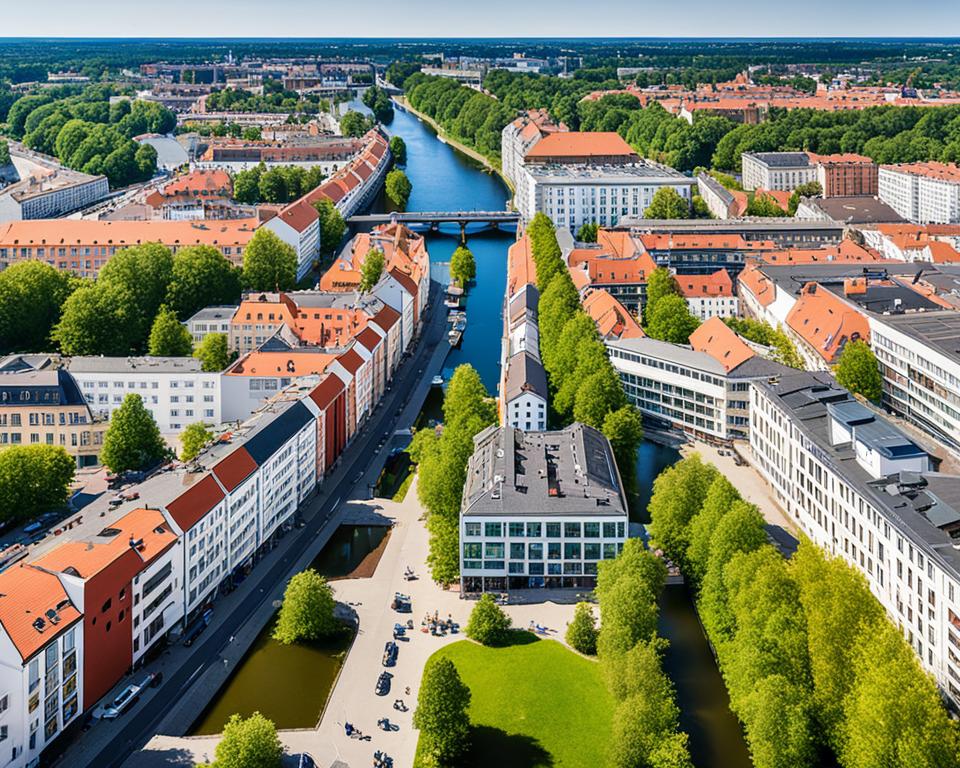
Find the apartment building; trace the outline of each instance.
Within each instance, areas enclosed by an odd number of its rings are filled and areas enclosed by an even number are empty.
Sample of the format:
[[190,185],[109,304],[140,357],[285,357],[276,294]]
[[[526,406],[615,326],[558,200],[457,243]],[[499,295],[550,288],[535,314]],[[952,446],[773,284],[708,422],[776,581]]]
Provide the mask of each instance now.
[[748,205],[748,199],[746,193],[739,190],[728,189],[709,173],[702,171],[697,177],[698,192],[712,215],[718,219],[731,219],[743,216]]
[[814,543],[861,571],[872,591],[913,648],[923,668],[930,672],[954,705],[960,704],[960,510],[957,503],[960,478],[935,472],[938,461],[880,415],[857,401],[827,374],[803,372],[756,384],[751,388],[750,444],[757,468],[771,486],[780,505]]
[[960,169],[957,165],[930,161],[904,164],[880,166],[878,180],[879,197],[905,219],[918,224],[945,224],[960,223]]
[[200,344],[209,334],[218,333],[228,337],[228,345],[231,329],[231,321],[238,309],[238,305],[219,305],[202,308],[186,321],[186,326],[196,344]]
[[685,300],[691,313],[702,321],[715,317],[734,317],[739,315],[738,299],[734,293],[733,282],[726,269],[720,269],[709,275],[682,275],[675,278],[681,295]]
[[761,357],[718,318],[711,318],[691,335],[690,345],[677,345],[645,337],[609,339],[605,342],[610,361],[619,376],[628,400],[640,410],[644,417],[655,423],[709,442],[725,442],[746,438],[749,424],[749,388],[751,382],[770,378],[789,370],[780,364]]
[[546,135],[566,130],[566,126],[554,123],[546,109],[528,110],[528,111],[506,125],[502,131],[501,144],[502,171],[504,176],[515,189],[518,183],[517,174],[527,153]]
[[742,185],[745,190],[760,189],[791,192],[799,185],[817,180],[817,169],[807,152],[745,152],[741,154],[742,168]]
[[191,357],[121,357],[78,356],[69,359],[65,368],[77,382],[84,399],[92,412],[103,418],[109,418],[122,404],[126,395],[134,393],[140,395],[145,407],[150,411],[162,433],[177,433],[189,424],[199,422],[214,426],[222,423],[220,372],[204,372],[199,359]]
[[601,288],[587,287],[581,294],[581,308],[594,320],[601,340],[615,340],[635,338],[640,338],[645,335],[636,318],[625,306],[606,290]]
[[816,282],[809,282],[802,287],[799,297],[786,317],[784,326],[809,370],[828,370],[837,363],[846,344],[857,340],[870,341],[869,325],[862,313]]
[[250,215],[250,208],[244,208],[233,204],[233,185],[231,176],[226,171],[199,169],[177,177],[162,187],[146,195],[144,203],[151,209],[154,217],[171,220],[193,220],[242,218]]
[[309,273],[320,254],[321,238],[319,214],[313,205],[303,199],[291,203],[283,208],[274,216],[266,221],[263,226],[293,248],[297,256],[297,281],[301,280]]
[[820,183],[823,198],[840,197],[873,196],[878,195],[878,165],[870,158],[852,153],[821,155],[809,153],[816,167],[816,180]]
[[570,587],[593,588],[599,561],[616,558],[627,536],[628,512],[618,469],[609,442],[599,431],[577,422],[560,431],[528,432],[507,425],[489,427],[474,437],[474,452],[469,461],[460,514],[461,588],[464,593],[513,589]]
[[89,206],[105,198],[109,193],[109,185],[106,176],[87,174],[61,167],[49,170],[45,169],[36,175],[31,175],[15,183],[0,189],[0,221],[51,219],[60,217]]
[[67,371],[53,367],[51,357],[44,355],[12,355],[0,361],[0,449],[12,445],[54,445],[62,447],[75,458],[79,467],[95,465],[107,425],[102,419],[97,418],[85,399],[75,378]]

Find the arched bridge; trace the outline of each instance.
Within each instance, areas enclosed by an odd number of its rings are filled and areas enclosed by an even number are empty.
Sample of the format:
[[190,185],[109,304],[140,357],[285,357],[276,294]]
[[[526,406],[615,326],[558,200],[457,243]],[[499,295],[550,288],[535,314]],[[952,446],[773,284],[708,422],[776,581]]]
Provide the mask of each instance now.
[[466,234],[466,226],[471,223],[484,224],[495,227],[502,225],[517,224],[521,221],[519,213],[508,211],[442,211],[440,212],[398,212],[383,214],[362,214],[349,217],[346,222],[354,227],[366,228],[395,222],[411,225],[427,225],[434,231],[442,224],[459,224],[462,239]]

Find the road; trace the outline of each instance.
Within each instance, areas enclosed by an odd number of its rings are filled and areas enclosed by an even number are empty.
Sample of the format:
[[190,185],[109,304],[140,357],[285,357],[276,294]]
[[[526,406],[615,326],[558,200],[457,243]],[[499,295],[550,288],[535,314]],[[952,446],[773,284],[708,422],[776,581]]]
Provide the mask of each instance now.
[[156,694],[131,711],[117,734],[98,752],[85,758],[82,764],[68,754],[62,764],[77,768],[85,765],[98,768],[118,768],[132,752],[147,742],[161,719],[213,661],[219,664],[222,650],[271,595],[277,584],[284,582],[292,575],[293,566],[314,542],[319,532],[331,519],[341,500],[347,498],[354,489],[353,479],[370,465],[380,436],[397,428],[397,409],[405,405],[420,382],[422,371],[439,343],[446,344],[446,325],[442,302],[442,292],[435,283],[431,288],[431,313],[416,352],[399,367],[393,378],[392,391],[386,395],[361,434],[341,455],[339,465],[323,486],[320,494],[300,510],[306,523],[302,529],[294,529],[287,537],[294,537],[284,558],[264,569],[254,568],[243,586],[254,598],[243,606],[248,610],[229,613],[215,610],[216,619],[195,644],[192,652],[175,671],[165,670],[163,681]]

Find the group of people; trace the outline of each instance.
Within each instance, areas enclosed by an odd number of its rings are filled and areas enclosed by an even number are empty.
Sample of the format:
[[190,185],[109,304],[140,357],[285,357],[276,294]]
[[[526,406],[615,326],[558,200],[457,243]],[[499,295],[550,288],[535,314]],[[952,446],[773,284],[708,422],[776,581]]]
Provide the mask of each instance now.
[[453,621],[452,615],[448,613],[447,619],[440,619],[437,611],[432,615],[427,613],[421,623],[421,631],[425,633],[428,632],[433,635],[444,635],[448,632],[455,633],[459,630],[459,624]]

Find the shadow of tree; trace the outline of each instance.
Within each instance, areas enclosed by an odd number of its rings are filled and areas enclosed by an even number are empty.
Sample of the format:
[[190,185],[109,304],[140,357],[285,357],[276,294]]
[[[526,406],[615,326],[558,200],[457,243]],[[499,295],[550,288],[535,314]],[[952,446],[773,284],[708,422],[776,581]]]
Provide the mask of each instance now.
[[506,641],[496,646],[498,648],[527,645],[539,642],[540,638],[535,635],[531,632],[525,629],[514,628],[506,634]]
[[168,768],[194,768],[194,766],[205,766],[206,762],[202,758],[199,763],[191,751],[176,747],[154,749],[138,752],[136,756],[136,764],[145,768],[160,768],[164,766]]
[[499,768],[551,768],[554,764],[553,758],[540,744],[538,740],[530,736],[521,734],[508,734],[502,730],[491,726],[475,725],[471,727],[471,745],[470,752],[463,764],[464,768],[482,768],[495,765]]

